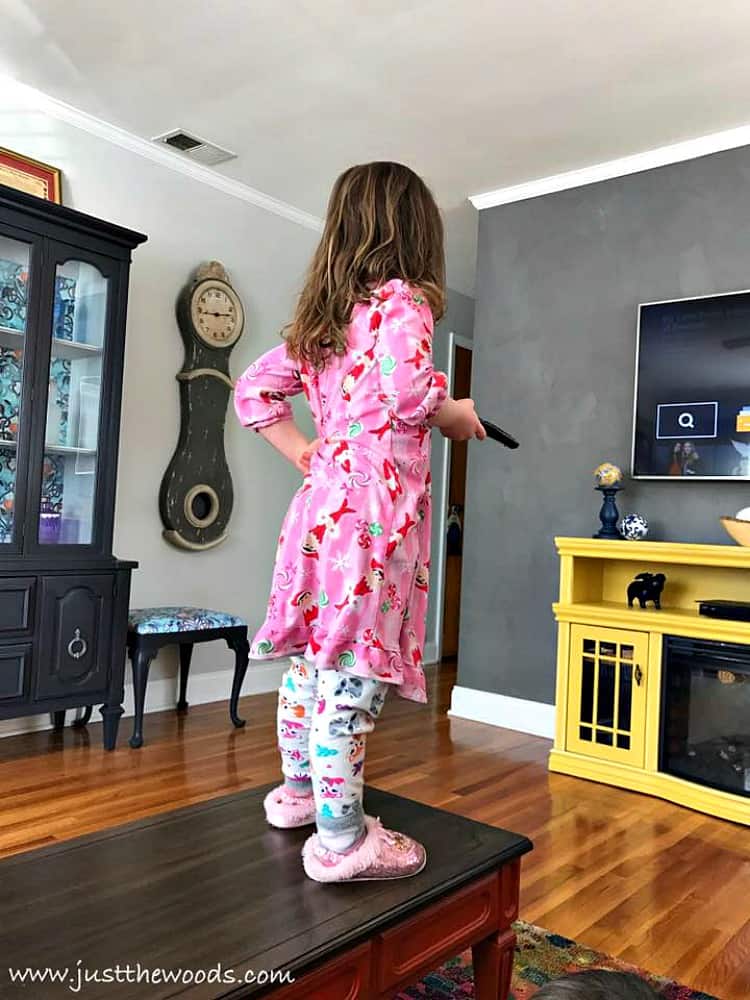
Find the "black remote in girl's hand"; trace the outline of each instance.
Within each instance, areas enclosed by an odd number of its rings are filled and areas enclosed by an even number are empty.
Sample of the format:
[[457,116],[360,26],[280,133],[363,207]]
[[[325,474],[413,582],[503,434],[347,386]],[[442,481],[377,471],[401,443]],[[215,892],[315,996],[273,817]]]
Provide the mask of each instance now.
[[479,419],[486,432],[488,437],[503,444],[506,448],[515,449],[519,447],[519,442],[511,435],[489,420]]

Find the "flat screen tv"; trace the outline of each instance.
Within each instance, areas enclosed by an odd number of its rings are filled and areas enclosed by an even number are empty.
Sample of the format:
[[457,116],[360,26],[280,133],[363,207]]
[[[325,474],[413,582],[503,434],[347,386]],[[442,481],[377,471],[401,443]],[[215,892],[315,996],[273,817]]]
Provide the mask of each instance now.
[[750,479],[750,290],[713,296],[640,304],[638,322],[632,462],[632,476],[645,479]]

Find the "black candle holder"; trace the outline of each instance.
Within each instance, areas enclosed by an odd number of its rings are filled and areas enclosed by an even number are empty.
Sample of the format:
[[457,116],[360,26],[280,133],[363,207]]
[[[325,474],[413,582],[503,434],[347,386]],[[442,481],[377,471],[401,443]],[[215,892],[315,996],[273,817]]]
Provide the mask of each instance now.
[[593,537],[598,538],[623,540],[617,528],[619,513],[616,503],[616,495],[622,488],[619,484],[611,486],[596,486],[595,489],[603,494],[603,500],[599,515],[602,527]]

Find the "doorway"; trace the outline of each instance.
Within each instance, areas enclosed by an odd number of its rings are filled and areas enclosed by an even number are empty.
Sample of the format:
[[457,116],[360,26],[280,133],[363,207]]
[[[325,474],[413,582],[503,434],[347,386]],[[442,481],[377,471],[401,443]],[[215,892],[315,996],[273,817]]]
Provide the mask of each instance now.
[[[461,581],[465,520],[465,507],[468,442],[451,442],[448,471],[447,510],[444,545],[444,580],[441,643],[441,660],[446,661],[456,661],[458,654],[460,623]],[[471,342],[454,336],[452,364],[453,378],[452,396],[457,399],[468,398],[471,394],[472,350]]]

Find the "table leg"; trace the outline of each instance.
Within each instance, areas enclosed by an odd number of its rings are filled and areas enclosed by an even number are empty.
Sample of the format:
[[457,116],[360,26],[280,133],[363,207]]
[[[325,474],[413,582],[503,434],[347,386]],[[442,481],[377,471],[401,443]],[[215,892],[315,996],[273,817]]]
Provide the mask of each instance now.
[[103,744],[105,750],[110,751],[115,749],[119,724],[119,720],[124,711],[122,705],[118,704],[111,705],[103,705],[100,710],[103,722]]
[[60,731],[64,729],[66,712],[63,710],[59,710],[51,713],[51,717],[53,722],[53,727],[55,731]]
[[474,972],[475,1000],[507,1000],[510,990],[516,940],[516,936],[512,929],[495,933],[472,947],[472,955]]
[[92,716],[93,706],[84,706],[82,715],[74,720],[72,723],[72,728],[84,728],[89,722]]
[[238,728],[244,727],[246,723],[238,714],[238,703],[242,686],[248,666],[249,654],[249,643],[246,636],[242,637],[233,636],[227,639],[227,644],[235,653],[235,668],[230,703],[230,717],[234,726]]
[[181,643],[179,646],[180,670],[180,679],[179,696],[177,704],[177,711],[185,713],[188,709],[188,703],[186,698],[188,678],[193,650],[193,643]]
[[131,652],[135,708],[134,724],[133,733],[129,742],[131,748],[136,749],[141,747],[143,743],[143,720],[147,682],[150,664],[156,651],[138,648]]

